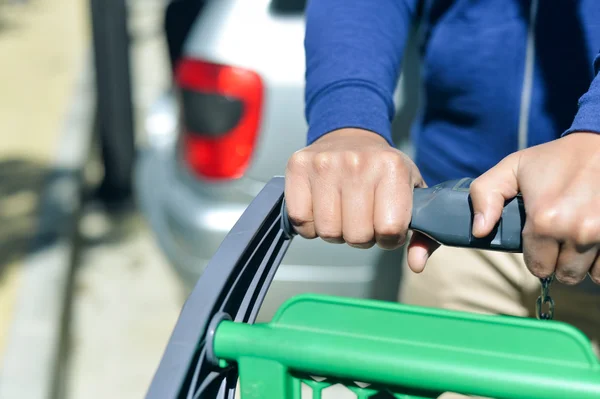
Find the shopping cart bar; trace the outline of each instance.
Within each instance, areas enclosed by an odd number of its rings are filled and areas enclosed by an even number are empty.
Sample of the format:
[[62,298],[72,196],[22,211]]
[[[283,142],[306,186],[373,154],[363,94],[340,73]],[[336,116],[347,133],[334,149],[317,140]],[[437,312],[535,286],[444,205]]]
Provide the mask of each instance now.
[[[239,378],[241,399],[300,399],[302,389],[309,389],[313,399],[328,398],[323,391],[337,384],[343,385],[359,399],[376,398],[414,399],[437,398],[443,391],[503,399],[600,399],[600,364],[587,337],[577,329],[565,323],[516,317],[477,314],[364,299],[305,294],[294,297],[282,305],[270,323],[253,324],[269,286],[293,238],[285,210],[283,177],[275,177],[267,184],[242,215],[211,260],[183,308],[147,394],[147,399],[234,399]],[[525,221],[521,198],[506,205],[501,227],[486,240],[473,240],[467,227],[469,223],[468,181],[461,180],[418,192],[422,198],[418,223],[423,230],[443,232],[439,235],[451,245],[514,251],[520,250],[520,231]],[[461,223],[451,223],[436,215],[445,215]],[[449,234],[452,228],[465,232],[460,236]],[[428,208],[450,207],[447,212]]]
[[301,295],[285,303],[270,324],[253,325],[223,321],[217,329],[214,342],[215,356],[238,365],[241,376],[241,397],[269,399],[294,398],[292,391],[297,383],[296,374],[332,377],[336,380],[361,381],[374,384],[395,394],[418,392],[418,396],[400,396],[404,398],[434,398],[447,391],[497,398],[555,399],[574,398],[600,398],[600,368],[587,339],[577,330],[563,323],[484,315],[478,315],[374,301],[311,295]]

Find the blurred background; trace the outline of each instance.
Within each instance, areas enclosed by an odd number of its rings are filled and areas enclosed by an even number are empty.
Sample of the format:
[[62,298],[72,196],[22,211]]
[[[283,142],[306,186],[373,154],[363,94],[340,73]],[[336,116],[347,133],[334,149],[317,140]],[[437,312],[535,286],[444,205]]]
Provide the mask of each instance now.
[[[284,174],[288,156],[305,145],[304,92],[304,15],[306,0],[0,0],[0,399],[47,399],[143,398],[184,301],[216,249],[251,200],[271,177]],[[305,292],[395,300],[400,276],[399,253],[329,246],[321,242],[295,240],[278,271],[259,318],[267,321],[281,302],[298,293]],[[410,44],[396,97],[398,114],[393,128],[399,148],[410,153],[409,126],[419,102],[417,46]]]

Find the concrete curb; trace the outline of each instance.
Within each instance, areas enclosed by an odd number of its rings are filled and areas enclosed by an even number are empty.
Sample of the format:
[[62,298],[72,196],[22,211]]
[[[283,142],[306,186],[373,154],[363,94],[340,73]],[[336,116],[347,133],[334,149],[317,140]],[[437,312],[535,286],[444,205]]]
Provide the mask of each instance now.
[[14,319],[10,330],[0,378],[0,399],[50,399],[57,395],[57,378],[61,372],[61,357],[64,344],[63,327],[67,316],[66,311],[73,274],[73,261],[76,255],[75,238],[77,230],[77,223],[82,201],[83,168],[89,152],[93,132],[94,102],[93,72],[90,54],[86,56],[82,73],[78,77],[63,128],[62,138],[41,194],[37,235],[33,239],[26,258],[23,262],[22,284],[19,289]]

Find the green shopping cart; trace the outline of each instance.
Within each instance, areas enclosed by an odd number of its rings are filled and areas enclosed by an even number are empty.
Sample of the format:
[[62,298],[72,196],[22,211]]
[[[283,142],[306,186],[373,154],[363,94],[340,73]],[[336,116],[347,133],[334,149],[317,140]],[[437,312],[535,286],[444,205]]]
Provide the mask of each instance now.
[[[337,384],[345,385],[358,399],[375,398],[417,399],[435,398],[445,391],[503,399],[600,399],[600,365],[587,338],[578,330],[564,323],[505,316],[482,315],[369,300],[306,294],[297,296],[284,303],[270,323],[254,324],[259,309],[277,269],[294,235],[285,212],[283,177],[274,177],[263,189],[246,210],[223,242],[185,303],[147,393],[147,399],[234,399],[238,379],[241,399],[300,399],[302,387],[311,391],[313,399],[321,398],[328,388]],[[506,203],[501,220],[489,237],[475,240],[470,233],[472,213],[468,191],[471,179],[462,179],[415,191],[411,228],[425,233],[446,245],[515,252],[521,252],[521,235],[525,214],[520,196]]]

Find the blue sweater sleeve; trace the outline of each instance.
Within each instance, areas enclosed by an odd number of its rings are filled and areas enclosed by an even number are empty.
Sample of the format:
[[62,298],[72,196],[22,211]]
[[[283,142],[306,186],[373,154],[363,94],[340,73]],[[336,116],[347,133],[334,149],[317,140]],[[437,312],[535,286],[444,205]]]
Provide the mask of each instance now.
[[595,78],[593,80],[588,91],[579,99],[578,110],[571,126],[568,130],[563,133],[563,136],[575,132],[589,132],[600,133],[600,52],[596,57],[594,63]]
[[309,144],[331,131],[342,128],[360,128],[380,134],[392,145],[391,124],[395,112],[393,96],[398,81],[402,57],[408,32],[415,16],[418,0],[311,0],[307,6],[305,43],[306,69],[305,114],[309,127],[307,140]]

